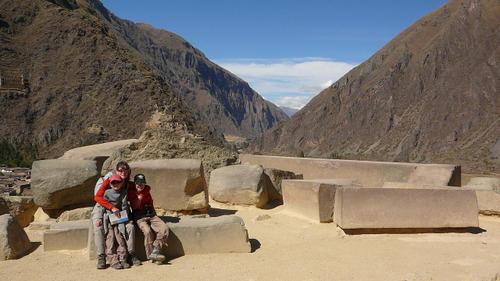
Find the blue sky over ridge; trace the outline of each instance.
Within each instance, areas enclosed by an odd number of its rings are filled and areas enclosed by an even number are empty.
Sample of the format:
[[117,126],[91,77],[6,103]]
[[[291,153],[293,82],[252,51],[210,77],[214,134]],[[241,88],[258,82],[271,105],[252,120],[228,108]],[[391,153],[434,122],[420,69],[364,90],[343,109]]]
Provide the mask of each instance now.
[[367,59],[391,39],[420,18],[444,4],[444,0],[398,1],[391,0],[367,1],[356,0],[342,1],[312,0],[308,1],[290,0],[253,1],[215,0],[211,1],[193,0],[173,0],[169,1],[155,0],[102,0],[103,4],[114,13],[120,17],[137,22],[142,22],[171,31],[181,36],[203,52],[207,57],[248,82],[258,92],[265,98],[279,105],[300,108],[316,94],[349,71],[353,67]]

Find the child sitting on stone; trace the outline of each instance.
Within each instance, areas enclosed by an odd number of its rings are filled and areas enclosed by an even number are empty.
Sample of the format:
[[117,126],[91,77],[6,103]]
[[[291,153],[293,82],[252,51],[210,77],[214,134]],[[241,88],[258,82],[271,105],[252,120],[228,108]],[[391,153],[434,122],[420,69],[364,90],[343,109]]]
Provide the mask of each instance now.
[[157,216],[154,207],[152,197],[150,193],[151,189],[150,185],[146,185],[146,177],[142,174],[137,174],[134,178],[135,187],[136,187],[135,191],[129,191],[129,200],[132,207],[132,216],[134,220],[143,233],[145,238],[144,241],[145,248],[148,259],[160,264],[165,260],[165,256],[159,253],[164,245],[167,245],[167,240],[169,232],[168,226]]
[[[107,230],[106,245],[106,254],[108,262],[113,268],[117,269],[130,268],[130,266],[127,262],[128,253],[127,248],[127,233],[125,224],[133,222],[127,221],[113,225],[105,218],[105,230]],[[105,190],[102,198],[111,204],[111,208],[106,210],[106,214],[108,218],[112,214],[120,218],[120,212],[124,210],[128,212],[129,208],[128,203],[127,190],[125,187],[124,180],[116,174],[110,177],[110,184],[111,188]]]

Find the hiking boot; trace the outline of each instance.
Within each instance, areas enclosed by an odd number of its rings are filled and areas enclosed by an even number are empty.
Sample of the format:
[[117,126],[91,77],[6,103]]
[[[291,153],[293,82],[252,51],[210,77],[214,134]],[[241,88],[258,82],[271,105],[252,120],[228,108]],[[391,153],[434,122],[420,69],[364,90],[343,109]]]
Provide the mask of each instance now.
[[160,249],[158,247],[154,247],[152,252],[149,256],[148,259],[149,259],[158,264],[160,264],[165,260],[165,256],[160,253]]
[[106,262],[105,255],[99,255],[97,258],[97,269],[105,269],[106,267]]
[[129,269],[131,267],[129,263],[126,261],[122,260],[121,262],[120,260],[120,263],[123,269]]
[[118,270],[123,269],[123,267],[121,263],[119,262],[116,263],[111,266],[111,267]]
[[129,255],[129,262],[134,266],[138,266],[142,265],[142,262],[134,255]]

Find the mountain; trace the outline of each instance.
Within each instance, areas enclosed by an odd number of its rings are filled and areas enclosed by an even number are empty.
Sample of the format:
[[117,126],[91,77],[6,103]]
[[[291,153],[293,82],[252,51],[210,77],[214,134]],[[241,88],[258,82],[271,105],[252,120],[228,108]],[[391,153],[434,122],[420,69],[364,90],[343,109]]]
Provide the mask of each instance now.
[[292,117],[297,111],[298,113],[298,109],[288,107],[284,106],[280,106],[280,109],[288,115],[286,116]]
[[2,0],[0,4],[0,74],[3,84],[0,88],[0,110],[2,117],[0,128],[0,140],[6,141],[18,150],[41,158],[58,156],[69,148],[112,140],[139,137],[145,125],[157,113],[167,114],[171,126],[186,125],[186,129],[221,144],[222,132],[250,138],[274,126],[280,121],[289,119],[278,107],[266,101],[249,87],[247,83],[208,60],[203,53],[175,34],[118,18],[107,10],[98,0],[36,0],[30,1]]
[[320,93],[288,121],[268,133],[256,144],[258,148],[280,154],[295,154],[303,152],[306,156],[397,161],[458,163],[467,171],[499,171],[500,164],[500,0],[452,0],[406,29],[366,61],[348,73],[331,86]]

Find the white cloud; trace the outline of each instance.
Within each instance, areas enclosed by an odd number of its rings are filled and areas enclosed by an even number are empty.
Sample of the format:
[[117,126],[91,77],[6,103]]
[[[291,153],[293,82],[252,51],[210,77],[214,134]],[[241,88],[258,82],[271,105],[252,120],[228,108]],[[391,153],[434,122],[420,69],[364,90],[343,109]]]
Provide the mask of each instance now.
[[296,108],[301,108],[315,95],[332,84],[355,66],[355,64],[334,61],[326,58],[316,58],[268,59],[253,59],[215,60],[218,64],[240,77],[249,83],[249,85],[265,98],[281,106],[286,106]]
[[282,106],[288,107],[296,109],[300,109],[301,108],[311,100],[313,96],[309,96],[285,96],[278,98],[275,102],[277,105]]

